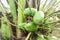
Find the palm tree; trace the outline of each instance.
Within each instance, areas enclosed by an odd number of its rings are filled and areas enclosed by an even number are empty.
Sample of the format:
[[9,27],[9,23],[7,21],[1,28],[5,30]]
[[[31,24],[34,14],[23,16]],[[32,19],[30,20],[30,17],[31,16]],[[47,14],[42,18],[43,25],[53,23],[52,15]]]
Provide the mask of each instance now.
[[[15,39],[13,40],[19,40],[17,39],[24,40],[56,40],[54,39],[58,40],[59,39],[55,38],[54,34],[53,35],[51,34],[56,32],[53,31],[58,30],[60,30],[59,27],[56,27],[59,25],[60,21],[59,17],[60,13],[60,8],[59,4],[60,6],[60,1],[58,0],[1,0],[0,3],[1,6],[0,7],[1,11],[0,11],[2,15],[0,18],[1,22],[0,23],[1,23],[1,27],[0,31],[1,31],[3,35],[2,34],[3,40],[10,40],[8,39],[12,37],[13,38]],[[32,15],[34,10],[34,12],[34,13],[38,13],[34,15],[38,15],[39,16],[38,19],[37,18],[37,16],[27,16],[26,18],[26,15],[30,12]],[[27,14],[23,14],[26,12],[29,12]],[[31,30],[35,30],[33,32],[31,32]],[[21,24],[25,26],[24,27],[22,26],[21,25]],[[43,20],[42,24],[40,21],[42,21]],[[35,27],[35,26],[38,26],[38,28],[37,27],[36,28]],[[44,13],[44,17],[42,17],[43,15]],[[32,21],[30,20],[28,19],[32,19]],[[40,15],[37,14],[41,13],[40,14]],[[37,21],[34,20],[39,20]],[[26,25],[29,24],[28,26]],[[37,9],[35,10],[33,9]],[[37,30],[34,29],[36,29],[37,28],[37,29]],[[6,3],[3,3],[4,2]]]

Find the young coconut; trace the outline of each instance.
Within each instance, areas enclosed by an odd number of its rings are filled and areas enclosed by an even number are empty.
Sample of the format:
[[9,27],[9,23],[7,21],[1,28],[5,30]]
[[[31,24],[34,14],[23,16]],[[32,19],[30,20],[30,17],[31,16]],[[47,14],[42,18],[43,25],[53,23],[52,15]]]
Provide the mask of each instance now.
[[43,11],[39,11],[34,15],[33,19],[34,23],[39,24],[43,23],[44,19],[44,12]]
[[20,23],[18,26],[18,27],[21,31],[21,28],[23,30],[25,25],[27,24],[25,23]]
[[24,11],[25,16],[28,16],[26,17],[30,16],[34,16],[34,15],[37,11],[37,9],[33,8],[32,7],[30,11],[30,8],[26,8]]
[[47,23],[52,23],[54,21],[53,17],[51,17],[47,19],[46,22]]
[[26,24],[25,27],[25,28],[28,32],[32,32],[37,30],[38,29],[37,25],[32,22],[30,22]]

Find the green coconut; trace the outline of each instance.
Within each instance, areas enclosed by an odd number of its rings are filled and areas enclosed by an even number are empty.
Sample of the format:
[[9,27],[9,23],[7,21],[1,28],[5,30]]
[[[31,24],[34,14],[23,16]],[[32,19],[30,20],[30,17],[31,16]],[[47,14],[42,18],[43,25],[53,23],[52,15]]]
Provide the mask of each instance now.
[[24,11],[25,16],[28,16],[26,17],[30,16],[34,16],[34,14],[38,11],[34,8],[31,8],[31,11],[30,8],[26,8]]
[[18,28],[23,30],[26,23],[20,23],[18,26]]
[[53,17],[51,17],[47,19],[46,22],[47,23],[52,23],[54,21]]
[[25,28],[28,32],[32,32],[37,30],[38,29],[36,24],[32,23],[34,22],[30,22],[25,25]]
[[40,24],[43,23],[44,19],[44,12],[43,11],[39,11],[34,15],[33,20],[36,24]]

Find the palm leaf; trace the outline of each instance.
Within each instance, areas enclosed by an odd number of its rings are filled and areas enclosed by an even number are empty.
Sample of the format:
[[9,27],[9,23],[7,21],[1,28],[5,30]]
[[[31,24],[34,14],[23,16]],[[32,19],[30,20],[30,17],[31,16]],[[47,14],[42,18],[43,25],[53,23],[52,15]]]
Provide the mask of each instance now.
[[15,23],[17,18],[16,11],[15,0],[8,0],[10,7],[13,18],[13,20]]

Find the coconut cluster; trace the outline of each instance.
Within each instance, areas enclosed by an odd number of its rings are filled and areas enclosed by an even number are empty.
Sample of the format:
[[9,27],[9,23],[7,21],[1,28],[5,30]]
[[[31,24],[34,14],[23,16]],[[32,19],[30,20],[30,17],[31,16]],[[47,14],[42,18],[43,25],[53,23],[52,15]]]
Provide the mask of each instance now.
[[[32,32],[37,31],[41,26],[43,29],[44,19],[45,16],[43,11],[37,11],[37,9],[33,8],[26,8],[24,11],[25,22],[24,23],[20,23],[19,25],[19,29],[23,30],[24,29],[29,32]],[[50,18],[46,20],[46,23],[52,22],[53,20],[51,17]]]
[[[38,37],[36,39],[39,40],[41,39],[44,40],[44,36],[42,36],[51,33],[52,30],[51,29],[50,27],[51,27],[51,25],[48,25],[48,23],[50,23],[53,22],[53,18],[52,17],[49,17],[48,19],[45,20],[45,15],[43,11],[37,11],[37,9],[34,8],[27,8],[24,10],[24,13],[23,13],[24,14],[24,22],[19,24],[19,27],[18,27],[20,30],[25,30],[25,31],[34,33],[36,32],[41,35],[40,36],[38,35]],[[44,34],[42,35],[42,34]]]

